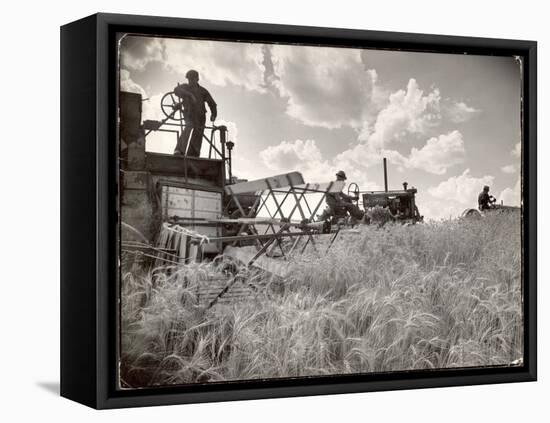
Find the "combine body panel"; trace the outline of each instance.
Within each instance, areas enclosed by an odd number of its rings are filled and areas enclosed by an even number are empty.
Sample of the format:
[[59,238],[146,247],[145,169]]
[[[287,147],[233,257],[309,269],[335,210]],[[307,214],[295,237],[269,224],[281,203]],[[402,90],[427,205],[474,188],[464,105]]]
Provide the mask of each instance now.
[[[177,186],[163,185],[161,193],[161,201],[162,217],[163,221],[176,220],[181,225],[204,236],[215,238],[222,236],[222,230],[220,225],[209,223],[221,217],[222,213],[222,192],[210,191],[203,189],[182,188]],[[204,253],[221,253],[221,247],[220,243],[209,243],[204,245],[203,249]]]

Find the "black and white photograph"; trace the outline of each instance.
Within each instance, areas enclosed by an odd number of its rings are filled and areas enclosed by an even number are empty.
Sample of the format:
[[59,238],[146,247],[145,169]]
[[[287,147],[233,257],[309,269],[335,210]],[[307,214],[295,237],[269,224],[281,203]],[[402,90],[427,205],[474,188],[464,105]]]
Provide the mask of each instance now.
[[119,389],[124,389],[246,380],[466,368],[522,366],[524,356],[522,253],[522,57],[436,53],[275,43],[271,44],[119,34],[118,54],[119,190]]
[[2,360],[4,367],[0,421],[152,422],[159,421],[264,423],[357,421],[417,423],[440,419],[445,423],[545,421],[550,374],[543,352],[550,350],[548,289],[550,224],[545,216],[550,196],[544,194],[550,171],[549,119],[550,32],[542,3],[531,0],[498,4],[468,0],[453,5],[434,0],[330,3],[284,0],[273,3],[244,1],[158,2],[138,0],[50,3],[29,0],[5,5],[3,87],[3,251]]

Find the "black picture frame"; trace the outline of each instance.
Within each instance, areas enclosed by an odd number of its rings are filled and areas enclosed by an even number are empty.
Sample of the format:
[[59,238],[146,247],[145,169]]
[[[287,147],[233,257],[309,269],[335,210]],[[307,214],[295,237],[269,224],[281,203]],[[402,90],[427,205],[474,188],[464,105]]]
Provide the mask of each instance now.
[[[111,14],[96,14],[61,27],[61,395],[96,409],[344,393],[514,382],[533,381],[537,378],[536,307],[537,276],[536,259],[537,237],[537,170],[536,166],[537,112],[537,43],[525,41],[280,25]],[[523,365],[509,368],[489,368],[453,369],[274,380],[242,381],[201,385],[139,389],[126,391],[117,390],[115,381],[116,357],[116,277],[117,177],[116,122],[116,32],[163,35],[195,36],[219,39],[301,43],[323,45],[491,55],[517,55],[523,57],[523,213],[525,352]]]

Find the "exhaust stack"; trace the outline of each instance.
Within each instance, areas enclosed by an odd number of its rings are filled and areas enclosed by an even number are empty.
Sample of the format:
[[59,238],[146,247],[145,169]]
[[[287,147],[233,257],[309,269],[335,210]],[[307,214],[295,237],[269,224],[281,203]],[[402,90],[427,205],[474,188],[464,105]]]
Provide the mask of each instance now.
[[383,162],[384,178],[384,182],[385,192],[388,192],[388,187],[387,170],[387,162],[386,158],[383,158]]

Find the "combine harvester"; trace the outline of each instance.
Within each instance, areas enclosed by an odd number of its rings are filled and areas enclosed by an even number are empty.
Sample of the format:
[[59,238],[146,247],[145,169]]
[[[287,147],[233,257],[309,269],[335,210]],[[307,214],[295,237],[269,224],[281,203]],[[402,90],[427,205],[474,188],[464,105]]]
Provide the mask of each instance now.
[[[222,260],[236,264],[226,266],[233,271],[207,275],[200,297],[209,308],[222,299],[246,297],[251,290],[236,283],[249,279],[250,270],[267,273],[275,277],[283,278],[292,271],[292,261],[305,253],[326,254],[340,235],[357,233],[358,229],[345,218],[336,216],[328,210],[322,211],[327,194],[342,192],[344,185],[343,180],[324,183],[307,183],[298,171],[251,181],[240,181],[232,175],[232,151],[235,144],[227,139],[227,128],[223,126],[206,127],[211,132],[204,136],[208,157],[176,156],[145,151],[148,138],[159,132],[172,133],[178,138],[184,130],[185,124],[177,99],[173,93],[166,94],[161,101],[161,108],[167,118],[160,121],[141,120],[142,97],[138,94],[121,92],[119,97],[120,139],[120,197],[121,257],[133,256],[134,264],[156,268],[173,265],[175,269],[198,262]],[[415,223],[422,220],[415,202],[416,189],[404,185],[403,190],[391,191],[387,189],[386,162],[384,158],[385,190],[361,192],[356,183],[349,184],[348,191],[358,204],[361,193],[364,211],[373,220],[379,210],[385,210],[394,220],[404,223]]]

